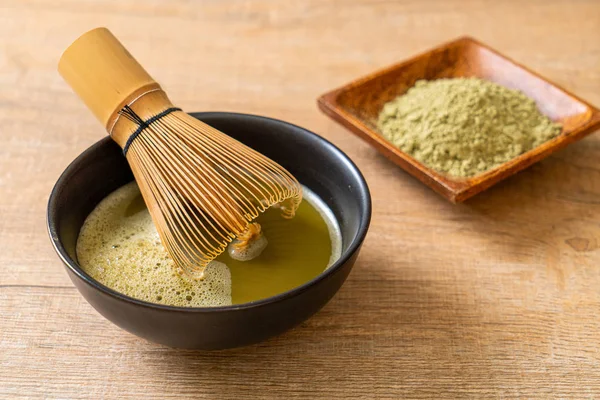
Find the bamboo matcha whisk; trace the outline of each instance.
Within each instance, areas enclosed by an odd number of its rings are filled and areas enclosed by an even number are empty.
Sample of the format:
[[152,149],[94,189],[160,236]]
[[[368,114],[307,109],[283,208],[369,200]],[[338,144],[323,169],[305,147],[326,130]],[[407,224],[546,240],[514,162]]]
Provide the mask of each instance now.
[[248,242],[252,234],[261,230],[252,221],[270,206],[279,205],[285,218],[293,217],[302,197],[301,186],[291,174],[275,162],[210,126],[190,116],[174,106],[160,87],[112,34],[106,28],[98,28],[84,34],[65,51],[59,62],[58,71],[105,127],[112,138],[121,146],[135,177],[163,244],[177,266],[192,277],[201,278],[207,264],[225,250],[229,242],[239,236],[242,244]]

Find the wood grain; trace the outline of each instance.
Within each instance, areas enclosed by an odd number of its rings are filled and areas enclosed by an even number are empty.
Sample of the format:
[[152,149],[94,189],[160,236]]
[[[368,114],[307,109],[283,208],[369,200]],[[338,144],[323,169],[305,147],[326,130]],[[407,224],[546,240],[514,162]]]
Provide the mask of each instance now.
[[[315,99],[325,91],[465,33],[482,40],[594,104],[600,105],[600,4],[593,0],[487,1],[483,0],[377,1],[158,1],[0,0],[0,347],[0,398],[133,398],[341,398],[541,398],[600,398],[600,139],[594,134],[460,205],[451,205],[316,110]],[[110,28],[163,85],[175,103],[190,111],[228,110],[261,114],[297,123],[333,141],[358,164],[371,186],[374,205],[372,227],[356,266],[342,290],[324,310],[295,330],[258,346],[216,353],[178,351],[147,343],[116,328],[97,314],[76,292],[51,248],[45,229],[45,208],[49,193],[60,172],[76,155],[105,134],[102,127],[72,93],[55,70],[62,50],[83,31],[103,24]]]

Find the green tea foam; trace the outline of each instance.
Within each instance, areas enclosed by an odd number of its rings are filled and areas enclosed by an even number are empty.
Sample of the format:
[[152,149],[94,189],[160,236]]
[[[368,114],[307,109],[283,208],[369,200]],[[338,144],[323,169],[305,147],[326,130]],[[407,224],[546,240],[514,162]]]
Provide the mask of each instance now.
[[150,302],[174,306],[197,307],[224,306],[232,304],[230,271],[225,264],[213,260],[207,267],[204,280],[194,280],[177,273],[172,260],[161,243],[158,234],[136,184],[134,181],[118,189],[103,200],[87,218],[80,232],[76,250],[79,262],[83,270],[95,279],[114,290],[134,298]]
[[86,220],[80,232],[76,249],[80,265],[90,276],[111,289],[137,299],[165,305],[189,307],[207,307],[246,303],[282,293],[309,281],[329,267],[340,257],[342,245],[340,229],[332,212],[315,193],[303,186],[303,200],[294,218],[288,220],[281,217],[281,212],[276,207],[268,210],[257,218],[262,228],[266,246],[252,250],[258,254],[241,254],[243,261],[231,257],[227,250],[207,267],[204,280],[193,280],[178,272],[162,244],[136,183],[132,182],[118,189],[99,203]]

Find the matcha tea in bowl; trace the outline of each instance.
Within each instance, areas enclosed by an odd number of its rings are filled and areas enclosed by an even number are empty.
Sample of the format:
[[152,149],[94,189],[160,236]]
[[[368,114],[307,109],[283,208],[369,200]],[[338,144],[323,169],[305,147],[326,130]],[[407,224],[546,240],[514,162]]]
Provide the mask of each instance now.
[[106,29],[96,29],[82,36],[64,54],[58,69],[106,127],[114,142],[107,138],[88,149],[69,166],[58,181],[49,199],[48,228],[53,244],[75,285],[94,308],[122,328],[152,341],[175,347],[210,349],[234,347],[253,343],[287,330],[312,315],[335,294],[351,270],[367,230],[370,218],[370,197],[365,181],[353,163],[329,142],[301,128],[280,121],[248,115],[224,113],[185,114],[171,104],[164,92]]

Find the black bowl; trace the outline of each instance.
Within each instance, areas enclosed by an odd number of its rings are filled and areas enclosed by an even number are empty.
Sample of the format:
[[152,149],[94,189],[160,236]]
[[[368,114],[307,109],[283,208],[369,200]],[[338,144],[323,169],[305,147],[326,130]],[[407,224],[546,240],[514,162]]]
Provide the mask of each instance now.
[[130,169],[118,146],[107,137],[88,149],[69,165],[57,182],[50,196],[47,215],[49,233],[54,247],[74,284],[84,297],[98,312],[123,329],[151,341],[174,347],[201,349],[222,349],[252,344],[284,332],[305,320],[325,305],[340,288],[352,268],[368,229],[371,213],[370,194],[365,180],[353,162],[336,147],[324,139],[302,128],[274,119],[243,114],[210,112],[191,114],[196,117],[246,144],[278,162],[318,195],[331,209],[339,223],[343,241],[341,258],[331,267],[314,279],[299,287],[276,296],[244,304],[209,308],[183,308],[153,304],[128,297],[100,284],[83,271],[78,264],[75,250],[78,234],[85,219],[98,203],[110,193],[133,179]]

